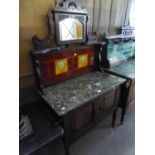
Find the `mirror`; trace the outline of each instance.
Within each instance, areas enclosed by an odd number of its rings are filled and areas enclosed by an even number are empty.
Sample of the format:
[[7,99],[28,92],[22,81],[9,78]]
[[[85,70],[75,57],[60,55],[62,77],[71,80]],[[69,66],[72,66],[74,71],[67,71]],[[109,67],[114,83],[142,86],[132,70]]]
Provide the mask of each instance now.
[[86,42],[87,34],[87,27],[88,13],[84,6],[82,6],[75,0],[63,0],[62,2],[58,3],[57,4],[54,9],[48,13],[49,34],[44,40],[39,39],[37,36],[33,36],[32,41],[34,45],[34,48],[38,50],[48,48],[50,49],[58,45],[66,45],[74,43],[84,43]]
[[74,43],[82,43],[86,42],[87,26],[87,13],[86,9],[82,6],[75,0],[67,0],[60,3],[58,3],[54,9],[54,17],[55,23],[56,37],[57,43],[58,45],[62,45]]
[[82,35],[83,31],[82,23],[81,23],[77,20],[70,18],[66,18],[68,19],[65,19],[59,22],[59,36],[61,41],[75,40],[82,39]]

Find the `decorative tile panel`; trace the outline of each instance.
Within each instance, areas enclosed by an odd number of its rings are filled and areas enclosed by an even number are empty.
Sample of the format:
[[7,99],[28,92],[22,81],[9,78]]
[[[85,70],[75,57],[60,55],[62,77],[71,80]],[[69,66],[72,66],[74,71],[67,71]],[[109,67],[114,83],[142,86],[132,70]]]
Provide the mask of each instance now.
[[95,49],[92,47],[84,47],[86,48],[67,49],[63,49],[59,52],[51,53],[43,55],[37,55],[35,59],[39,62],[39,63],[36,70],[40,72],[39,78],[40,80],[40,85],[44,87],[50,86],[50,85],[61,82],[68,79],[88,73],[94,70],[95,66]]
[[63,58],[65,59],[61,59],[55,60],[55,71],[56,75],[58,75],[63,73],[68,72],[68,62],[67,58]]
[[111,64],[124,60],[135,55],[135,43],[132,41],[130,41],[125,43],[123,42],[117,44],[111,43],[109,43],[107,48],[108,54],[108,58]]
[[88,66],[88,54],[81,54],[83,55],[78,55],[78,68],[82,68]]

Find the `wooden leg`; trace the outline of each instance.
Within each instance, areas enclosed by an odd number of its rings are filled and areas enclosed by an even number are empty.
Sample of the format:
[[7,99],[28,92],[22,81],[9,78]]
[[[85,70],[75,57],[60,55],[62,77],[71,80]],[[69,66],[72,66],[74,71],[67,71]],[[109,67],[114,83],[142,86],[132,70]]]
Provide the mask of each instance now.
[[74,124],[73,119],[73,113],[69,113],[63,117],[63,121],[64,133],[63,139],[65,152],[65,155],[69,155],[70,153],[70,145],[72,144],[73,138],[73,124],[74,126],[73,122]]
[[64,147],[65,151],[65,155],[70,155],[69,147],[67,146]]
[[124,90],[123,99],[121,108],[122,108],[121,118],[120,122],[122,126],[123,124],[125,115],[129,104],[131,99],[133,87],[132,89],[133,86],[132,86],[134,82],[135,81],[128,80],[126,83]]
[[121,119],[120,122],[122,126],[124,122],[124,119],[128,106],[127,104],[122,107]]
[[63,140],[64,148],[65,155],[69,155],[70,153],[69,154],[70,150],[69,152],[70,148],[70,147],[66,142],[65,137],[63,137],[62,140]]
[[117,113],[117,109],[113,112],[112,121],[112,126],[114,129],[115,125],[115,122]]
[[121,118],[120,122],[121,124],[122,125],[123,125],[125,113],[125,109],[122,109]]
[[114,129],[115,125],[116,113],[114,110],[112,118],[112,126]]

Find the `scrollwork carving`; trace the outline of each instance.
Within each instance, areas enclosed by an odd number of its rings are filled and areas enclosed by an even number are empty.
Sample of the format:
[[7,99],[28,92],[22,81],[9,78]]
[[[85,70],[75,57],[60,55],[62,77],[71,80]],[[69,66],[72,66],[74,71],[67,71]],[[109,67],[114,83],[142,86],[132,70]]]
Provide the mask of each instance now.
[[68,0],[64,1],[60,3],[57,4],[54,10],[55,11],[62,11],[67,12],[82,13],[87,14],[88,13],[85,7],[80,5],[76,0]]
[[49,12],[47,16],[48,17],[49,29],[49,34],[45,40],[43,40],[39,39],[36,35],[32,37],[32,41],[35,49],[42,49],[47,48],[54,47],[56,46],[55,39],[55,31],[54,29],[55,25],[53,21],[53,17],[52,12]]
[[[62,14],[59,18],[61,18],[63,16],[69,17],[73,16],[73,18],[78,19],[81,23],[87,22],[87,11],[85,7],[80,5],[76,0],[68,0],[58,3],[57,4],[53,11],[56,13],[58,12]],[[56,16],[54,21],[53,16],[53,12],[50,11],[47,16],[48,18],[49,30],[49,34],[45,39],[41,39],[37,36],[36,35],[32,37],[32,42],[34,46],[34,50],[39,50],[47,48],[56,47],[58,43],[58,41],[56,45],[56,38],[58,38],[57,31],[56,31],[58,24],[56,24]],[[86,36],[84,34],[84,39],[81,41],[85,41]],[[83,16],[84,14],[85,18],[81,16]]]

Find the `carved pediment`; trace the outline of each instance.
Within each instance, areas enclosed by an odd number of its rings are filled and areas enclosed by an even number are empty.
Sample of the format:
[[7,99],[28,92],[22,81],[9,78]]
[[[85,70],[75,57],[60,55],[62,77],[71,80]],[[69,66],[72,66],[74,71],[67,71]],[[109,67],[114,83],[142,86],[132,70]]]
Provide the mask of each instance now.
[[[37,35],[33,36],[32,40],[34,47],[35,50],[45,49],[55,47],[58,45],[62,45],[69,44],[72,40],[72,43],[82,43],[86,41],[86,33],[87,19],[87,15],[88,13],[85,7],[80,5],[76,0],[67,0],[59,3],[58,2],[54,9],[54,10],[49,12],[47,18],[48,16],[49,31],[49,35],[44,39],[40,39],[36,36]],[[60,30],[64,30],[60,32],[64,32],[65,30],[65,35],[64,33],[61,34],[64,34],[65,38],[69,38],[68,40],[64,40],[64,39],[60,41],[59,36]],[[66,19],[66,24],[63,20],[63,22],[61,25],[60,22],[61,20],[66,18],[67,20],[68,17],[68,22]],[[70,39],[69,37],[71,34],[72,38]],[[74,31],[76,34],[76,35],[73,33]],[[66,31],[67,29],[68,31],[67,33]],[[74,19],[74,22],[70,22],[73,21]],[[69,25],[68,23],[69,21]],[[71,30],[70,28],[71,26]]]
[[68,0],[58,3],[57,4],[55,8],[54,7],[54,11],[63,12],[67,12],[78,13],[82,14],[80,13],[87,14],[88,13],[85,7],[80,5],[76,0]]

